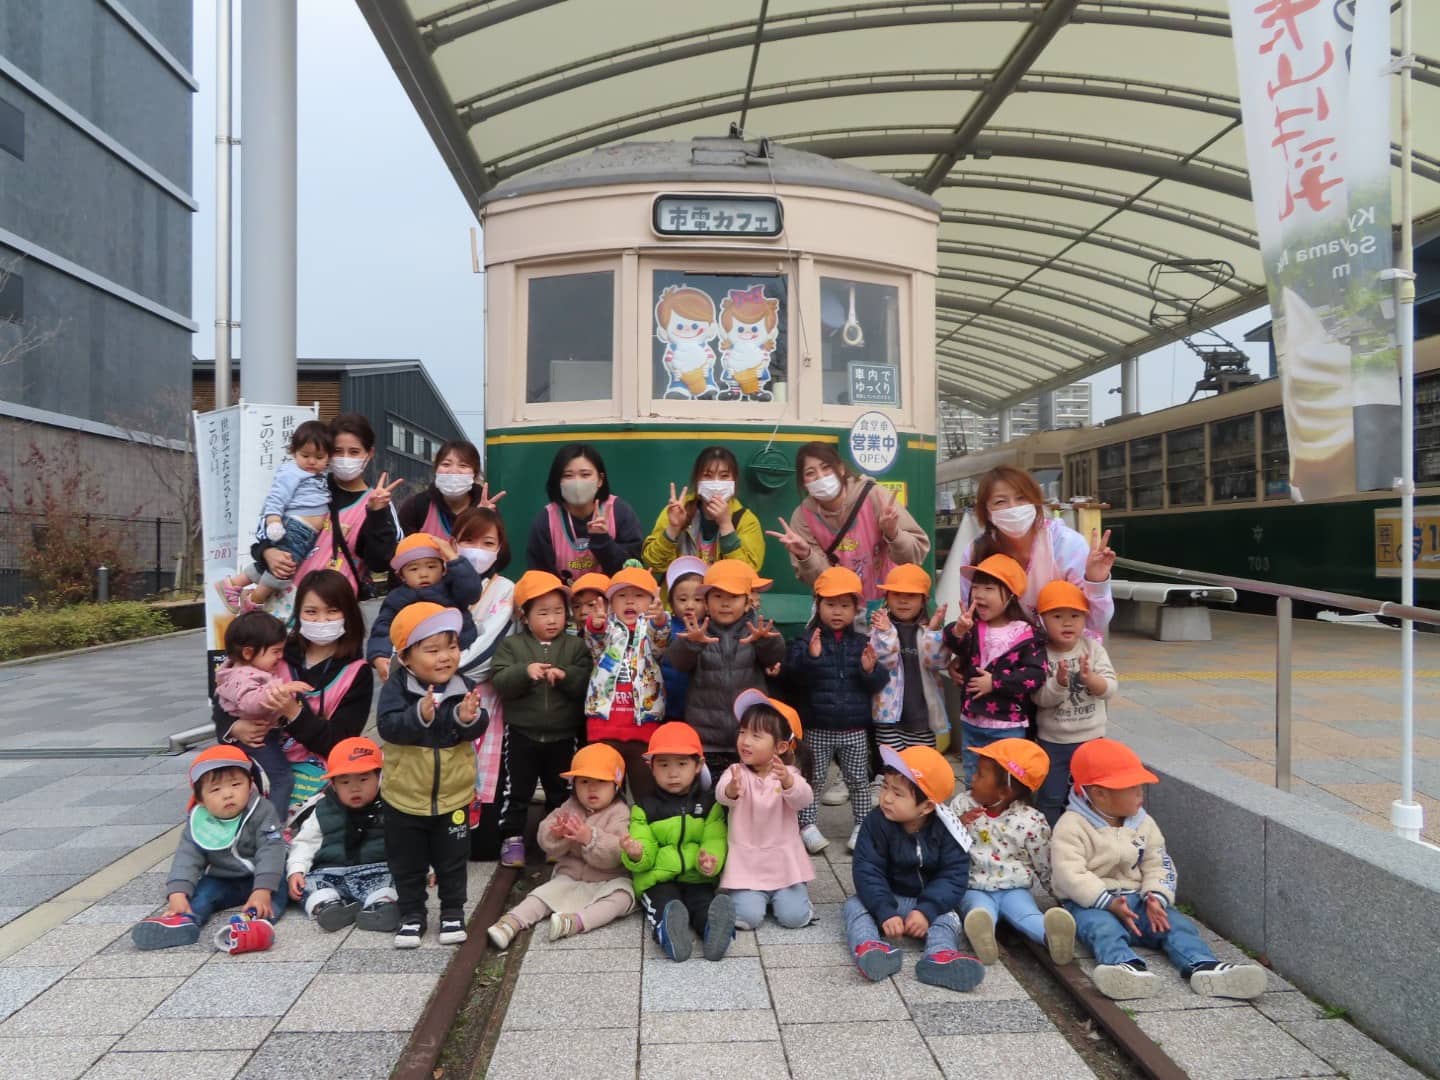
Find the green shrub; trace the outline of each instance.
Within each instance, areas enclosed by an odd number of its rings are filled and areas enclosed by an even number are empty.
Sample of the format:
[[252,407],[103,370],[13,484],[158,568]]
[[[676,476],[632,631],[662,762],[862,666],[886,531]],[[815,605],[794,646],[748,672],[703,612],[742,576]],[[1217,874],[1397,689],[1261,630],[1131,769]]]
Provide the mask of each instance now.
[[31,608],[12,614],[0,614],[0,661],[57,652],[166,633],[175,628],[164,614],[140,602],[115,602],[107,604],[80,604],[53,609]]

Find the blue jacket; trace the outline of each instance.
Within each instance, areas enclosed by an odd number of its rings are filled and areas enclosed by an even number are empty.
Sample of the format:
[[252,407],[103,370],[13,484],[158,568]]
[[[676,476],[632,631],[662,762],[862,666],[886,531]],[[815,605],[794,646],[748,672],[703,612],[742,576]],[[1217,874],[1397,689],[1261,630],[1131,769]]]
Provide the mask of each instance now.
[[443,577],[438,583],[418,589],[402,584],[397,573],[392,573],[392,584],[372,627],[366,650],[366,660],[392,656],[393,649],[389,637],[389,629],[394,617],[409,604],[426,601],[457,609],[462,617],[458,644],[463,653],[478,636],[470,608],[479,600],[483,589],[482,580],[467,560],[460,558],[447,563]]
[[[690,681],[691,673],[679,671],[669,663],[668,652],[661,660],[661,669],[664,683],[665,699],[665,719],[670,720],[683,720],[685,716],[685,705],[687,688]],[[685,632],[686,626],[679,616],[671,614],[671,640],[673,641]]]
[[791,642],[780,679],[791,692],[806,731],[818,729],[833,730],[869,729],[872,725],[872,698],[886,685],[890,673],[877,661],[873,671],[866,674],[861,665],[861,656],[869,642],[867,637],[850,628],[837,632],[821,627],[821,657],[811,657],[809,651],[810,640],[816,626],[811,624]]
[[879,808],[874,808],[862,822],[853,855],[852,872],[856,894],[878,924],[900,914],[896,896],[914,899],[918,908],[932,924],[943,913],[957,909],[968,884],[969,856],[933,813],[917,833],[908,833],[903,826],[887,820]]

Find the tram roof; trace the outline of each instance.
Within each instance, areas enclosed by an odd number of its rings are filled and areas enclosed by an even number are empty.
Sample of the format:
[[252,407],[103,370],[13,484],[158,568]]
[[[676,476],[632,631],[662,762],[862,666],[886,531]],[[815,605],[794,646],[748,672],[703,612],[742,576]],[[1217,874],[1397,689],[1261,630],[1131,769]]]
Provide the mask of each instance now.
[[[1227,0],[864,0],[752,0],[745,7],[610,0],[356,0],[467,200],[476,212],[498,185],[518,189],[585,173],[576,158],[620,144],[723,135],[730,124],[788,147],[858,166],[940,202],[936,345],[940,393],[986,411],[1031,397],[1264,305],[1265,291],[1250,200]],[[1440,4],[1412,2],[1416,46],[1413,204],[1419,242],[1440,229]],[[1159,278],[1157,299],[1149,281],[1155,265],[1190,263]],[[999,359],[1008,375],[1004,390],[986,376]]]

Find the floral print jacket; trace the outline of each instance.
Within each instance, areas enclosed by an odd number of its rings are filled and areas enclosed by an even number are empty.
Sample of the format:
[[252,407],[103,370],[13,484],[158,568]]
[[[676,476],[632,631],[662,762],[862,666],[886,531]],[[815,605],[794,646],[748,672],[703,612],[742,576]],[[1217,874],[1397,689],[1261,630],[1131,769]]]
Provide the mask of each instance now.
[[[987,664],[982,663],[986,635],[996,632],[983,623],[978,622],[966,634],[957,637],[953,623],[944,629],[944,644],[954,658],[960,674],[962,687],[978,674],[988,671],[993,680],[993,689],[983,696],[973,697],[966,692],[962,709],[962,720],[975,726],[989,728],[1032,727],[1037,711],[1031,695],[1043,685],[1047,676],[1046,648],[1027,624],[1009,636],[1008,647]],[[1010,632],[1013,622],[1003,630]]]
[[617,684],[629,678],[633,688],[636,726],[665,720],[664,686],[660,661],[670,638],[670,623],[657,627],[650,619],[640,619],[632,631],[621,619],[610,616],[603,632],[596,634],[586,627],[583,635],[595,661],[585,701],[586,717],[608,717]]
[[951,802],[951,809],[959,818],[969,811],[980,809],[980,814],[966,826],[972,840],[968,888],[989,892],[1020,888],[1028,889],[1037,882],[1048,891],[1051,880],[1050,844],[1051,830],[1043,814],[1028,803],[1014,802],[997,817],[992,817],[979,807],[968,791],[963,791]]

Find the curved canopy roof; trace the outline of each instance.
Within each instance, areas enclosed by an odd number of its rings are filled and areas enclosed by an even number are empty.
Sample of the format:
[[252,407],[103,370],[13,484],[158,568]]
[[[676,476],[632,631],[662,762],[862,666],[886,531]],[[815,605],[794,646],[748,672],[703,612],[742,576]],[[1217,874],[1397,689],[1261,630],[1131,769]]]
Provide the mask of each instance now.
[[[1076,379],[1262,305],[1266,299],[1252,212],[1226,0],[864,0],[745,0],[727,5],[626,0],[356,0],[468,200],[475,209],[486,191],[509,177],[615,142],[723,135],[733,123],[752,139],[760,136],[889,175],[934,196],[943,206],[938,252],[937,353],[941,394],[989,411]],[[1416,39],[1414,202],[1418,242],[1440,231],[1440,3],[1412,0]]]

